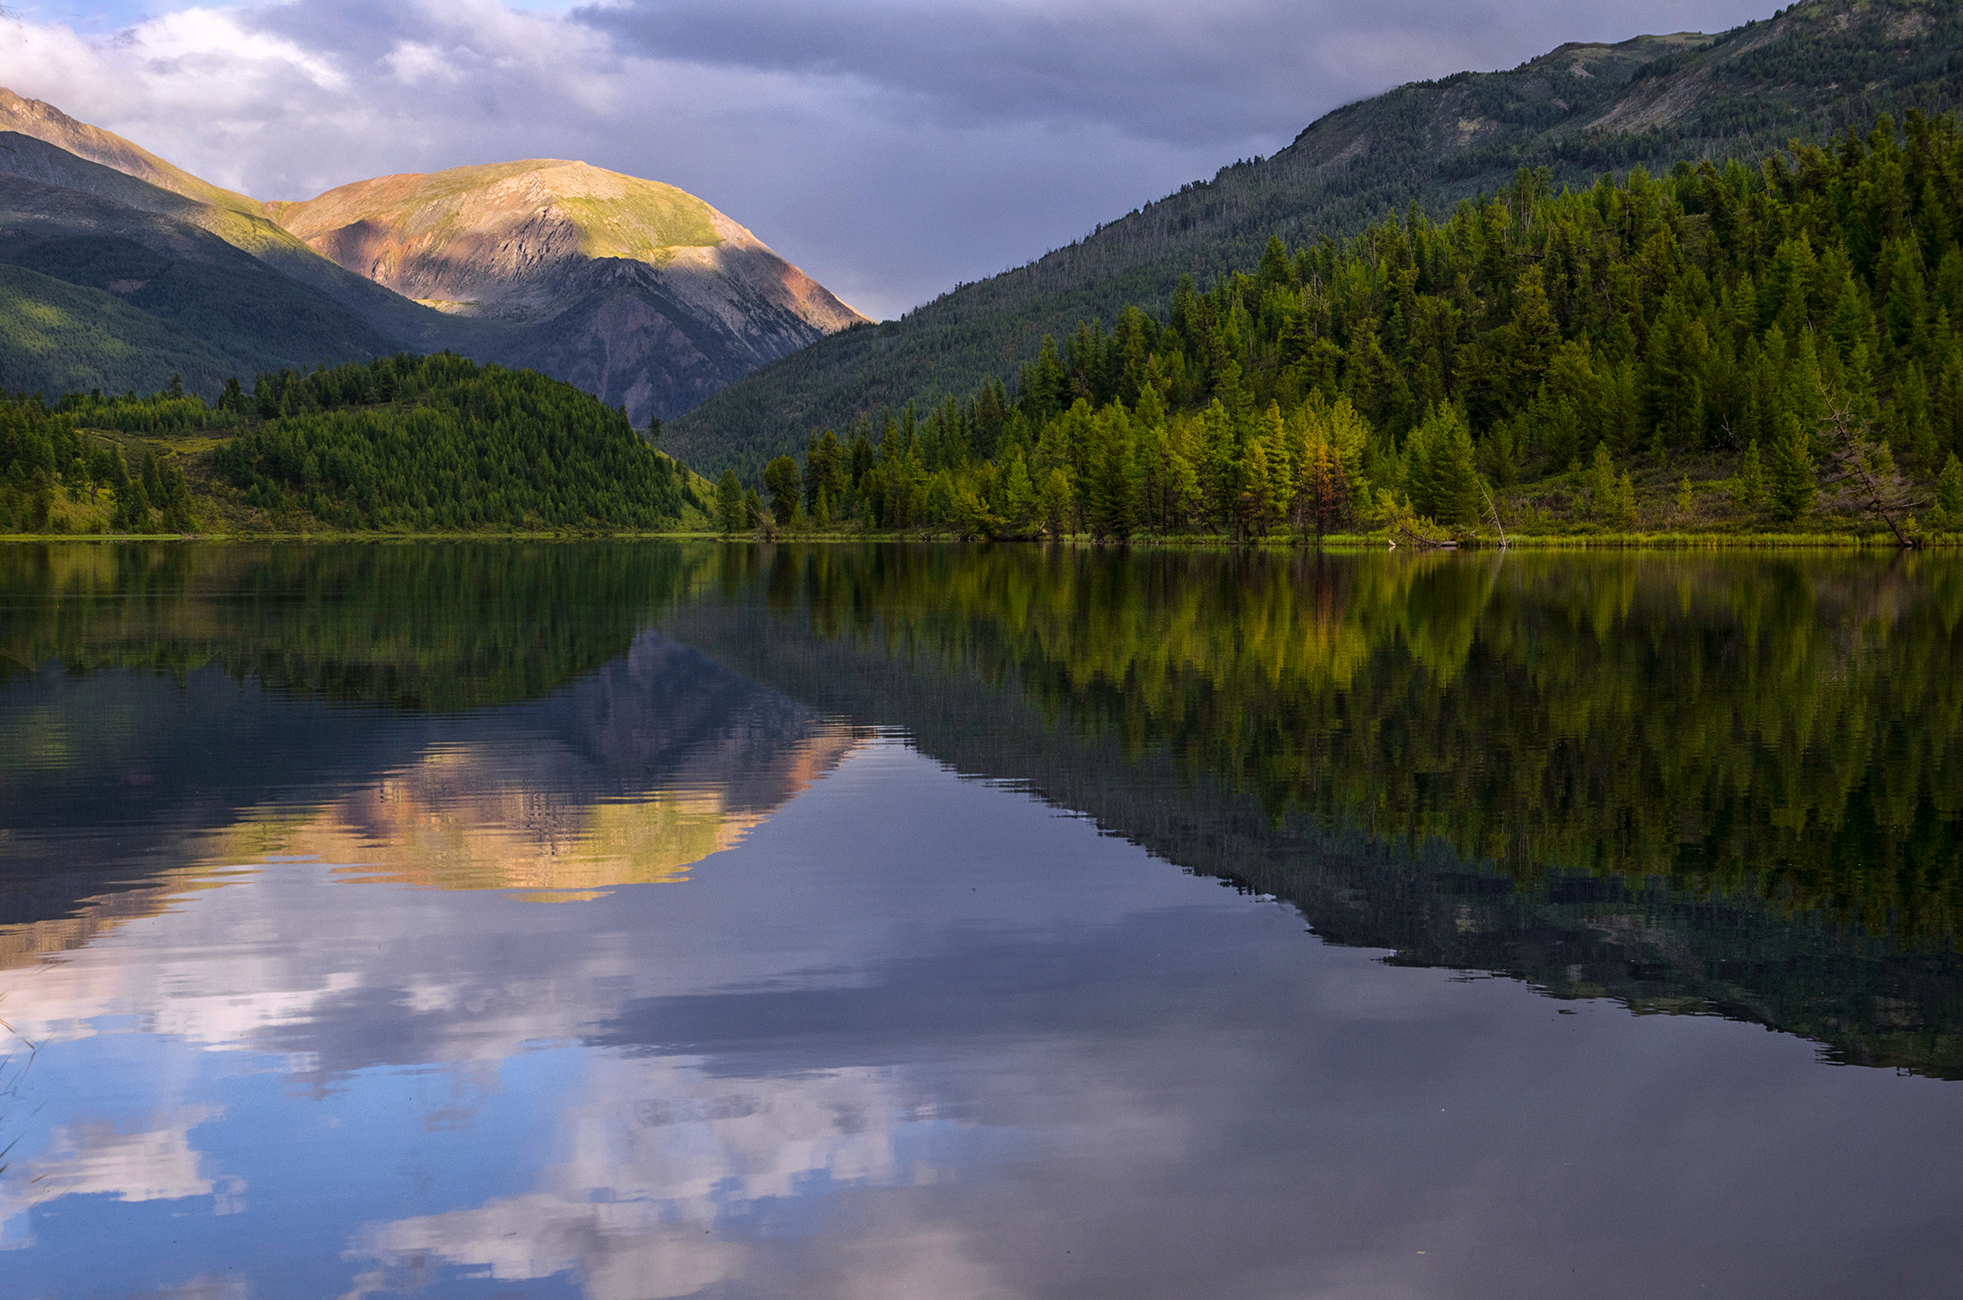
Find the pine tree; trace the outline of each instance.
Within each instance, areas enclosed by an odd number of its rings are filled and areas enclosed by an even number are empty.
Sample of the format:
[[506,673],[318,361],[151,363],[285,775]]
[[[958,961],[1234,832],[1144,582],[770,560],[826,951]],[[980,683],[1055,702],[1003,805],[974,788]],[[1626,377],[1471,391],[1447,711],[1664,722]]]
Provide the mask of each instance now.
[[1755,512],[1762,506],[1765,499],[1765,482],[1758,442],[1754,440],[1749,443],[1733,488],[1733,500],[1735,505],[1743,510]]
[[765,487],[770,494],[770,509],[779,527],[788,526],[793,514],[801,504],[801,482],[797,464],[789,455],[780,455],[766,464],[764,472]]
[[1939,531],[1963,530],[1963,464],[1955,453],[1951,453],[1936,484],[1934,503],[1928,517],[1929,526]]
[[1782,429],[1771,445],[1766,467],[1767,494],[1775,517],[1787,523],[1798,519],[1810,509],[1818,488],[1810,435],[1798,415],[1790,412],[1784,417]]
[[1318,440],[1311,444],[1306,454],[1306,499],[1304,512],[1319,541],[1329,531],[1349,523],[1352,500],[1350,489],[1335,447],[1327,441]]
[[1636,502],[1631,473],[1625,470],[1620,477],[1615,493],[1613,507],[1611,513],[1611,521],[1619,527],[1626,528],[1632,527],[1636,521]]
[[1607,522],[1613,522],[1618,512],[1617,500],[1618,484],[1612,457],[1605,442],[1598,442],[1586,478],[1586,493],[1590,512],[1598,519]]
[[735,535],[745,530],[743,488],[734,468],[725,471],[718,484],[716,501],[718,526],[724,535]]
[[1037,509],[1036,493],[1020,448],[1011,445],[1005,464],[996,479],[996,496],[991,503],[994,513],[1000,517],[1005,536],[1026,536],[1035,520]]
[[1069,530],[1074,503],[1070,483],[1061,467],[1050,469],[1041,486],[1039,504],[1044,527],[1054,537],[1062,537]]

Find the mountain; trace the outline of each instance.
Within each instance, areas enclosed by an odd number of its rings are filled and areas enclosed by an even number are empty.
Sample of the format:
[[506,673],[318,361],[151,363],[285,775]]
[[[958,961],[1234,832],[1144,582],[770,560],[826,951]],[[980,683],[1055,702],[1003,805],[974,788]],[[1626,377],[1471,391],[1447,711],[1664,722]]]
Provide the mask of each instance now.
[[1242,161],[1016,270],[957,288],[899,320],[836,334],[727,388],[670,428],[664,445],[708,473],[733,465],[748,472],[826,427],[842,431],[857,416],[947,394],[962,395],[1036,357],[1045,333],[1062,338],[1081,320],[1113,320],[1126,303],[1162,312],[1183,275],[1207,281],[1229,271],[1254,269],[1271,234],[1295,246],[1347,235],[1412,203],[1436,215],[1477,194],[1497,192],[1523,167],[1546,168],[1552,185],[1589,183],[1601,174],[1707,157],[1758,160],[1798,139],[1869,126],[1882,112],[1949,111],[1963,104],[1963,8],[1945,0],[1812,0],[1721,35],[1644,36],[1616,44],[1569,44],[1506,72],[1468,73],[1407,85],[1327,114],[1271,158]]
[[636,417],[678,415],[744,373],[864,319],[716,208],[674,187],[564,160],[531,160],[379,178],[337,188],[307,202],[267,204],[269,214],[322,255],[401,294],[452,314],[530,327],[499,347],[503,359],[567,379]]
[[[21,343],[29,316],[10,315],[0,359],[4,387],[20,391],[157,390],[177,371],[197,390],[215,392],[228,376],[307,366],[322,360],[366,358],[402,351],[407,345],[334,298],[275,269],[206,228],[209,207],[69,153],[36,138],[7,132],[0,142],[0,260],[75,289],[96,291],[118,310],[74,292],[58,293],[44,285],[33,291],[61,314],[63,346],[36,350]],[[29,281],[9,276],[10,291],[22,294]]]
[[114,293],[80,286],[16,266],[0,265],[0,386],[18,391],[51,394],[99,389],[159,391],[175,373],[194,386],[213,387],[238,368],[231,357],[129,305]]
[[[44,102],[25,99],[0,87],[0,128],[53,145],[55,151],[24,152],[18,141],[7,141],[15,153],[0,153],[0,199],[15,193],[8,176],[18,176],[97,196],[138,211],[199,227],[278,273],[340,304],[392,339],[421,350],[468,349],[482,344],[482,335],[459,330],[452,319],[407,300],[323,257],[269,218],[260,202],[206,182],[113,134],[80,122]],[[319,360],[351,359],[356,353],[322,353]],[[19,198],[7,206],[19,209]]]
[[[303,202],[265,202],[212,185],[122,138],[0,88],[0,192],[0,261],[24,264],[14,246],[41,245],[42,274],[88,288],[158,279],[159,274],[111,274],[102,268],[129,262],[130,248],[89,242],[120,238],[171,262],[170,288],[109,290],[239,372],[366,358],[388,351],[451,351],[568,380],[628,412],[637,423],[680,414],[735,378],[862,318],[728,216],[679,189],[572,162],[537,160],[360,181]],[[68,371],[24,364],[0,370],[0,388],[59,383],[66,372],[114,374],[138,387],[124,349],[113,363],[85,353],[68,353]],[[65,337],[125,337],[135,327],[119,313]],[[65,311],[87,313],[88,296],[65,295]],[[165,300],[194,304],[162,311]]]

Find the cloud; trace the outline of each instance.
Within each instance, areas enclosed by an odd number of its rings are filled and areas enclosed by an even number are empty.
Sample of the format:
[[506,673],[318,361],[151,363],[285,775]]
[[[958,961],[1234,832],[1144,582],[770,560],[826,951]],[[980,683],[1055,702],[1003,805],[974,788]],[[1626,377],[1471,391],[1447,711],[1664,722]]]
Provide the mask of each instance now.
[[1242,156],[1273,152],[1324,111],[1404,81],[1470,68],[1508,67],[1568,39],[1620,39],[1649,29],[1721,29],[1770,10],[1768,0],[1227,0],[1206,5],[1141,0],[619,0],[553,9],[480,0],[294,0],[288,3],[184,6],[99,31],[101,16],[22,17],[0,28],[0,83],[127,136],[211,180],[267,198],[303,197],[361,177],[524,157],[568,157],[676,184],[712,202],[865,312],[890,316],[951,286],[1025,261]]
[[896,112],[928,109],[951,125],[1029,121],[1095,124],[1144,138],[1215,145],[1291,135],[1321,110],[1407,79],[1514,63],[1570,36],[1617,39],[1655,26],[1729,24],[1760,12],[1763,4],[1718,0],[1637,5],[1563,0],[1498,0],[1447,4],[1434,0],[1383,0],[1363,7],[1343,0],[1221,0],[1198,6],[1178,0],[759,0],[608,0],[574,10],[572,15],[655,57],[825,79],[887,96]]
[[148,1118],[155,1127],[128,1132],[100,1119],[55,1127],[44,1154],[0,1184],[0,1251],[33,1245],[31,1226],[21,1216],[37,1204],[69,1196],[104,1195],[126,1202],[187,1199],[219,1193],[215,1211],[222,1214],[243,1209],[244,1178],[225,1177],[222,1192],[206,1167],[206,1159],[191,1143],[189,1131],[225,1115],[223,1106],[180,1106]]
[[711,1230],[755,1210],[762,1201],[859,1189],[932,1184],[939,1170],[901,1162],[895,1148],[911,1133],[916,1147],[926,1144],[935,1119],[907,1095],[908,1081],[896,1070],[803,1071],[789,1078],[718,1079],[688,1061],[598,1058],[585,1064],[586,1095],[559,1115],[568,1160],[541,1171],[537,1189],[464,1208],[371,1225],[358,1234],[348,1254],[380,1265],[358,1277],[346,1300],[384,1292],[427,1260],[439,1260],[508,1281],[528,1281],[576,1270],[587,1300],[645,1300],[688,1295],[741,1276],[748,1250]]

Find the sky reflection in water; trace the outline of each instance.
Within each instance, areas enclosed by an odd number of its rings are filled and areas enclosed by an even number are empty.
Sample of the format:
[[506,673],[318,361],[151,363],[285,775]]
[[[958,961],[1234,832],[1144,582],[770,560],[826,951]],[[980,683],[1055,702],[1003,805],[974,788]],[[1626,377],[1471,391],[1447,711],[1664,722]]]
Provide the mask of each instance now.
[[[1364,1296],[1941,1295],[1963,1285],[1963,1094],[1948,1080],[1822,1066],[1817,1042],[1713,1015],[1633,1015],[1619,1002],[1545,998],[1521,982],[1383,962],[1384,950],[1319,941],[1294,907],[1198,877],[1023,787],[1024,772],[951,769],[881,723],[929,725],[893,687],[888,718],[812,706],[740,675],[687,645],[735,636],[794,673],[796,648],[757,635],[763,602],[740,584],[657,610],[619,653],[538,695],[444,711],[332,701],[207,663],[176,675],[42,670],[0,684],[13,923],[0,929],[0,1014],[37,1051],[15,1054],[0,1107],[0,1291],[29,1297],[546,1296]],[[1139,760],[1124,794],[1178,807],[1200,790]],[[998,740],[1022,726],[1026,699],[1007,683],[996,691]],[[1023,744],[1097,744],[1062,721]],[[908,678],[952,699],[924,663]]]

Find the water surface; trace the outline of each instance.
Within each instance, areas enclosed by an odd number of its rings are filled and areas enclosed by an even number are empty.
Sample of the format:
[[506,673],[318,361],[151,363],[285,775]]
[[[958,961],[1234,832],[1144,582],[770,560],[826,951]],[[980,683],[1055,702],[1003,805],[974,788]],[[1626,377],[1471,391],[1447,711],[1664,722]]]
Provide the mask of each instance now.
[[969,548],[422,544],[398,546],[17,546],[0,549],[0,1014],[14,1036],[0,1085],[0,1293],[32,1297],[747,1296],[1149,1297],[1941,1296],[1963,1287],[1963,967],[1955,950],[1963,863],[1963,567],[1941,557],[1239,556]]

